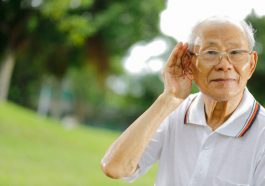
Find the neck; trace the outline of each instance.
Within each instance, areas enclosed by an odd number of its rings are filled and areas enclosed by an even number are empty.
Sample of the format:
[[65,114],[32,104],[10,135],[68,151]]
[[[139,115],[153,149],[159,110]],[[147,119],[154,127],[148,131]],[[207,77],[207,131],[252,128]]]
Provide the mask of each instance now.
[[236,109],[241,101],[243,95],[243,91],[242,93],[238,95],[231,99],[224,101],[217,101],[210,97],[206,95],[204,95],[205,111],[207,124],[211,127],[213,131],[215,130],[225,122],[231,115]]

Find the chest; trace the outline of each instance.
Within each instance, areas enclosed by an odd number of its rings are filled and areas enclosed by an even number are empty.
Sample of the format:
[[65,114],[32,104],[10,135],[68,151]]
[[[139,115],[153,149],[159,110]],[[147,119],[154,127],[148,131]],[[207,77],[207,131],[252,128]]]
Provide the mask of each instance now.
[[[205,186],[210,185],[222,185],[221,182],[225,185],[233,185],[242,184],[240,185],[248,184],[249,177],[252,173],[254,167],[253,166],[255,146],[255,142],[250,140],[247,142],[242,138],[237,138],[229,137],[212,132],[208,129],[200,126],[188,126],[180,130],[172,130],[170,134],[165,141],[164,147],[161,154],[160,169],[158,170],[163,170],[163,175],[174,177],[174,182],[180,185],[194,185],[198,186],[201,185]],[[164,173],[168,170],[168,174]]]

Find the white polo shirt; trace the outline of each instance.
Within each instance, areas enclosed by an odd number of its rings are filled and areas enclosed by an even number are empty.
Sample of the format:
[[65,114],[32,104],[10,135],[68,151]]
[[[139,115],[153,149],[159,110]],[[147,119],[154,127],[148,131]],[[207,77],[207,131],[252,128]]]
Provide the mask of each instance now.
[[163,122],[150,142],[139,162],[139,169],[130,177],[125,180],[132,181],[147,171],[154,162],[159,161],[157,176],[155,186],[265,186],[265,111],[263,107],[258,104],[249,91],[245,89],[242,101],[238,107],[226,122],[213,132],[206,122],[204,108],[203,94],[199,93],[191,95],[172,113]]

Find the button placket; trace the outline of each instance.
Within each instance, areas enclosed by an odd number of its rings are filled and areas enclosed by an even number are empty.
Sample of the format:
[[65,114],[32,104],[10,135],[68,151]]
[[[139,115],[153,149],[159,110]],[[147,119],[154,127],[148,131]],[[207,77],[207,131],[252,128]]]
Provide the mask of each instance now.
[[211,157],[213,150],[213,149],[215,142],[216,135],[215,133],[211,133],[205,140],[202,145],[201,148],[199,155],[194,171],[192,178],[191,185],[197,185],[195,186],[203,185],[208,173],[210,162]]

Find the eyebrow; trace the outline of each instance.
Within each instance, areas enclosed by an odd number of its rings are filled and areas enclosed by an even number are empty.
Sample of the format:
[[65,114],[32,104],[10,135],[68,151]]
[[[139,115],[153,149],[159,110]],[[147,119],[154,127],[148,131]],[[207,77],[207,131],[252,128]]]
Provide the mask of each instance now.
[[221,43],[217,40],[211,39],[213,40],[210,40],[206,42],[204,42],[208,45],[217,45]]
[[205,44],[212,45],[218,45],[219,42],[213,41],[209,41]]
[[227,45],[232,46],[242,46],[242,43],[238,42],[234,42],[232,41],[227,43],[229,44]]
[[[211,40],[206,42],[204,47],[202,48],[214,46],[218,46],[221,45],[219,41]],[[234,41],[229,41],[225,43],[229,46],[234,46],[239,47],[237,46],[242,46],[242,43]]]
[[221,45],[219,43],[221,42],[213,41],[208,41],[204,43],[202,48],[199,50],[205,50],[203,49],[208,48],[214,46],[215,47]]

